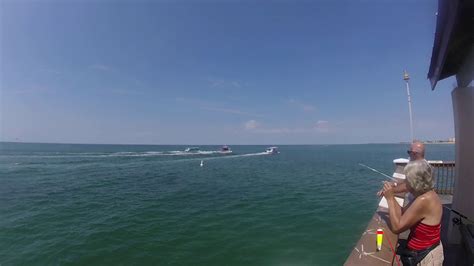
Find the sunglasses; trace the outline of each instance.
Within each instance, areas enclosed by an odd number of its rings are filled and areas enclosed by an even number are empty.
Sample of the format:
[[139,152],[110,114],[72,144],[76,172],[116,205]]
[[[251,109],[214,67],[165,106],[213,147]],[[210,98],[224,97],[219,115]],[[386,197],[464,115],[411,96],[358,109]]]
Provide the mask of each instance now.
[[415,154],[418,153],[411,150],[407,150],[407,154],[412,155],[410,154]]

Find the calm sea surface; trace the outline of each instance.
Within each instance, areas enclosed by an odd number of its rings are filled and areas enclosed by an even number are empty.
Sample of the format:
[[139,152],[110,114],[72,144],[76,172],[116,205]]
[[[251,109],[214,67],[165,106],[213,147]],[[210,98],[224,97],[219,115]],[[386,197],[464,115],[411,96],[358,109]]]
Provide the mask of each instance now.
[[[181,152],[186,146],[90,145],[36,144],[0,143],[0,265],[54,265],[59,264],[94,265],[342,265],[375,211],[378,201],[375,194],[385,178],[358,165],[362,163],[389,174],[393,172],[393,159],[407,156],[407,145],[397,144],[375,145],[344,145],[280,146],[280,154],[273,156],[260,154],[266,146],[232,146],[233,155],[222,155],[211,153],[220,146],[200,146],[202,154],[186,155]],[[454,145],[427,145],[427,159],[440,160],[454,160]],[[205,166],[199,167],[202,159]]]

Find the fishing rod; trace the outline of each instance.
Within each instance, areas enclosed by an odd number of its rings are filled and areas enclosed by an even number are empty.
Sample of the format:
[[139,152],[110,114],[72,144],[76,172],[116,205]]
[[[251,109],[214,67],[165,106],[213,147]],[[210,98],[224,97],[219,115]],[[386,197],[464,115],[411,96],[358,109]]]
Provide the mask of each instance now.
[[372,171],[380,174],[388,178],[393,181],[397,182],[398,180],[384,173],[377,170],[366,165],[365,164],[359,163],[359,165],[360,165],[367,168]]
[[[443,207],[456,214],[460,217],[468,221],[469,222],[474,224],[474,221],[471,220],[466,216],[455,210],[444,205],[443,206]],[[462,221],[458,220],[460,221],[456,221],[454,220],[458,218],[453,218],[453,223],[454,221],[457,225],[458,224]]]
[[[443,206],[443,207],[456,214],[460,217],[474,224],[474,221],[471,220],[466,216],[455,210],[444,205]],[[386,174],[368,166],[361,163],[358,164],[369,169],[373,171],[391,179],[392,180],[397,181],[399,181],[394,178],[389,176]],[[459,223],[461,221],[459,221],[455,223]],[[453,220],[456,219],[455,217]]]

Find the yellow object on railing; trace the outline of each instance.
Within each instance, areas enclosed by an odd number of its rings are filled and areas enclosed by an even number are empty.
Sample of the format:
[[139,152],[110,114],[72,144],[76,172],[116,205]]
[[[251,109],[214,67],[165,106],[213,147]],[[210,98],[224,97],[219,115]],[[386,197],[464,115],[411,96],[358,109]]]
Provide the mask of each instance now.
[[383,229],[377,229],[376,242],[377,240],[377,251],[380,251],[382,249],[383,237]]

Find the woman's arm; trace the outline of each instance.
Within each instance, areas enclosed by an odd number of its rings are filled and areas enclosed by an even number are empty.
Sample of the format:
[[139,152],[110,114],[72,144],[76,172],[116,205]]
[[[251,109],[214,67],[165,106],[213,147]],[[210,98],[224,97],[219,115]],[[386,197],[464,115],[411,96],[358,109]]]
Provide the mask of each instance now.
[[392,185],[385,183],[384,186],[384,195],[387,200],[389,211],[390,224],[390,228],[393,232],[397,234],[405,231],[424,218],[424,210],[423,205],[426,205],[423,199],[418,198],[410,205],[406,211],[402,215],[402,210],[400,206],[396,201],[394,195],[394,189]]
[[[402,180],[404,181],[396,182],[397,183],[393,182],[390,184],[393,184],[394,187],[393,188],[395,194],[400,193],[404,193],[408,192],[407,186],[406,185],[406,181]],[[379,197],[384,196],[384,192],[383,194],[384,188],[381,189],[377,194]]]

